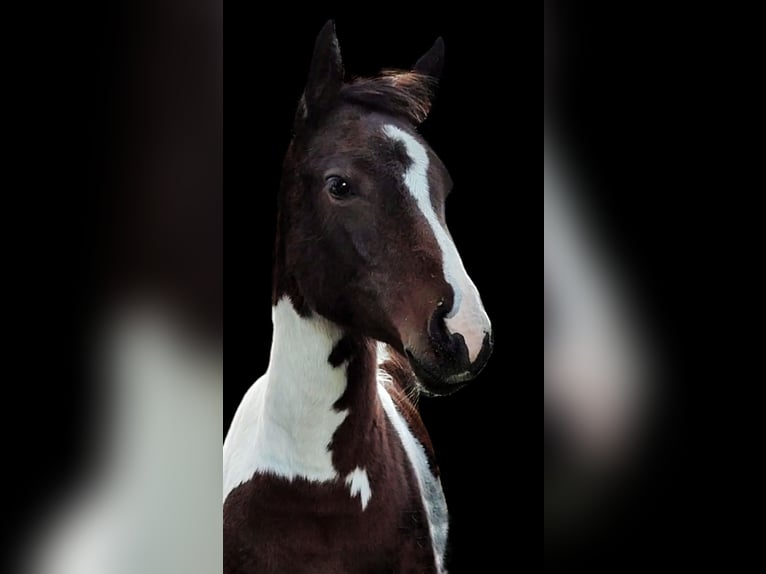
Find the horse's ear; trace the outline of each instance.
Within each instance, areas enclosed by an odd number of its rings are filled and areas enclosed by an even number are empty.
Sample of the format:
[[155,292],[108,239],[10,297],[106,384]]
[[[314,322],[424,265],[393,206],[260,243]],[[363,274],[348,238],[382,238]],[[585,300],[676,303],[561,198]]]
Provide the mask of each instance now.
[[322,27],[316,40],[308,77],[299,112],[299,116],[310,117],[320,112],[328,107],[337,95],[343,85],[344,73],[340,50],[335,30],[334,21],[330,20]]
[[413,71],[433,78],[437,81],[441,79],[444,63],[445,46],[442,37],[438,37],[433,45],[414,65]]

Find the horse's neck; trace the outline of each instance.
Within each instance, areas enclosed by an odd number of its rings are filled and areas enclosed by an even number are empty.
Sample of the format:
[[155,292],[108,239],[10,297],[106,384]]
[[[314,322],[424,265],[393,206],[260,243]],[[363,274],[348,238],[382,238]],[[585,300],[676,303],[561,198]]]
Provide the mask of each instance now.
[[376,387],[376,349],[370,341],[348,337],[339,326],[315,314],[304,318],[295,309],[289,298],[285,297],[278,301],[273,310],[274,332],[270,361],[262,397],[262,428],[261,445],[269,448],[268,459],[262,461],[263,465],[278,469],[280,474],[322,480],[335,478],[345,465],[339,459],[353,457],[379,410]]

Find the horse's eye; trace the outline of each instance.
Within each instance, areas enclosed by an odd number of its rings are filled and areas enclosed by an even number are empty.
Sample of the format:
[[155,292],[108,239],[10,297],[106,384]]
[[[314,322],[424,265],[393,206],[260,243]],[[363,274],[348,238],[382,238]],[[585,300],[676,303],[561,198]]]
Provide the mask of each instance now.
[[331,196],[337,199],[345,199],[351,194],[350,185],[344,179],[338,176],[329,176],[326,180],[326,187]]

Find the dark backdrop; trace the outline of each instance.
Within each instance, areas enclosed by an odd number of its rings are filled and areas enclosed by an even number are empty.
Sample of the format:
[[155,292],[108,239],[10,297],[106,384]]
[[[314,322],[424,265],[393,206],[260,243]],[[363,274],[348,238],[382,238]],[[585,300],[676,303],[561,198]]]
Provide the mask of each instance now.
[[[450,171],[456,185],[447,204],[447,221],[467,269],[479,289],[495,329],[496,353],[479,379],[452,397],[420,400],[421,412],[434,444],[451,515],[451,563],[453,572],[476,572],[506,553],[510,523],[514,522],[520,499],[528,506],[532,483],[532,469],[522,461],[522,452],[531,452],[531,430],[513,421],[521,413],[529,413],[532,406],[516,399],[522,386],[529,395],[530,375],[522,367],[519,325],[530,304],[519,299],[523,264],[529,257],[530,236],[521,243],[511,238],[524,226],[531,235],[529,199],[521,214],[519,198],[530,195],[532,185],[539,186],[539,174],[531,172],[532,141],[522,136],[520,126],[531,129],[531,87],[520,85],[517,69],[530,66],[531,46],[521,55],[509,47],[501,53],[503,38],[483,28],[483,16],[438,12],[425,17],[372,13],[368,16],[350,15],[341,11],[316,10],[311,13],[262,21],[251,30],[248,16],[230,25],[234,17],[227,14],[225,33],[225,141],[226,229],[225,396],[224,413],[227,426],[244,392],[267,368],[271,337],[271,267],[277,193],[283,156],[288,144],[293,116],[304,84],[316,34],[329,16],[334,16],[347,75],[369,75],[388,67],[409,68],[441,34],[446,42],[446,68],[431,114],[420,130]],[[524,537],[532,540],[532,528],[526,523]],[[519,483],[527,484],[520,493],[513,488]],[[256,33],[267,26],[268,35]]]
[[[447,205],[447,221],[468,270],[480,290],[495,330],[495,353],[482,377],[452,397],[421,400],[421,412],[435,446],[451,517],[450,566],[453,573],[499,571],[535,559],[539,541],[539,405],[539,367],[531,368],[532,268],[540,262],[531,250],[540,233],[531,215],[539,209],[539,147],[539,124],[533,129],[539,95],[539,36],[531,32],[540,12],[501,15],[479,10],[442,10],[420,16],[381,11],[365,15],[320,9],[266,20],[228,14],[225,29],[225,154],[226,206],[225,420],[229,421],[244,391],[267,367],[270,339],[270,268],[280,168],[295,107],[302,90],[315,35],[328,16],[334,16],[347,74],[371,74],[383,67],[408,67],[441,34],[446,42],[446,69],[433,111],[421,130],[452,174],[456,185]],[[645,458],[635,463],[634,477],[600,529],[544,549],[546,569],[591,567],[597,571],[649,566],[661,556],[681,561],[694,537],[695,464],[686,417],[695,398],[687,392],[689,381],[674,372],[684,353],[683,327],[692,303],[679,278],[676,253],[684,248],[682,211],[690,195],[678,166],[688,159],[671,145],[684,119],[668,122],[679,104],[675,87],[681,79],[665,57],[674,48],[674,29],[653,10],[599,3],[551,3],[545,6],[557,39],[550,45],[549,112],[576,168],[589,185],[582,190],[593,208],[594,231],[624,270],[641,303],[640,313],[648,322],[653,345],[664,355],[665,410],[651,427],[653,436]]]
[[[736,59],[724,54],[732,35],[739,37],[746,16],[657,3],[570,2],[554,0],[545,3],[547,67],[547,94],[565,146],[588,185],[581,189],[596,215],[594,228],[634,293],[651,348],[661,369],[656,379],[662,403],[651,425],[647,451],[636,462],[624,497],[609,508],[609,518],[590,536],[573,536],[571,541],[545,547],[545,570],[637,571],[658,566],[682,569],[691,565],[722,569],[740,568],[749,559],[754,533],[742,515],[752,512],[760,489],[750,467],[755,448],[748,441],[762,432],[749,428],[754,419],[744,415],[751,379],[744,349],[750,345],[741,322],[761,324],[755,317],[759,296],[751,292],[747,245],[755,245],[740,202],[742,190],[751,188],[731,166],[742,164],[748,153],[735,145],[739,137],[725,132],[749,125],[728,116],[738,106],[726,104]],[[743,312],[732,310],[744,301]]]
[[[539,367],[531,368],[533,267],[540,263],[532,249],[537,239],[539,188],[539,122],[539,59],[538,12],[501,15],[474,9],[435,12],[419,16],[380,11],[366,16],[322,9],[257,23],[270,33],[248,33],[252,18],[226,19],[225,130],[226,223],[225,418],[228,422],[246,388],[266,370],[270,340],[270,267],[279,176],[296,102],[302,90],[315,35],[328,16],[334,16],[347,74],[371,74],[383,67],[408,67],[441,34],[446,42],[446,70],[432,112],[421,130],[452,174],[456,186],[447,203],[447,221],[468,270],[479,289],[495,329],[495,353],[482,377],[452,397],[421,400],[420,409],[435,446],[451,517],[450,562],[451,572],[492,572],[538,560],[539,536]],[[545,569],[572,571],[588,566],[596,571],[648,567],[661,556],[682,561],[697,533],[694,523],[697,463],[687,419],[697,397],[689,391],[693,378],[678,368],[690,344],[682,335],[693,305],[676,255],[686,247],[683,215],[691,190],[681,181],[687,157],[673,146],[685,120],[679,110],[679,76],[667,55],[675,50],[675,28],[653,9],[592,3],[549,2],[544,8],[556,40],[546,45],[550,74],[546,79],[546,106],[573,164],[588,185],[581,189],[592,208],[593,231],[617,263],[640,303],[637,313],[648,323],[652,346],[662,354],[664,408],[651,425],[646,457],[634,460],[633,478],[598,529],[544,546]]]
[[[447,205],[447,220],[469,271],[480,290],[496,331],[496,352],[482,377],[455,396],[420,403],[442,468],[452,519],[452,572],[501,572],[539,561],[539,367],[531,368],[532,270],[540,261],[532,252],[540,233],[531,215],[539,208],[539,119],[539,13],[524,5],[501,15],[470,6],[420,15],[373,5],[369,14],[293,6],[268,14],[253,2],[226,5],[224,29],[224,134],[225,382],[224,419],[227,424],[244,390],[265,370],[269,352],[271,259],[279,169],[317,31],[328,17],[335,17],[348,72],[366,74],[383,67],[410,65],[440,34],[446,39],[447,61],[443,85],[423,132],[450,170],[457,185]],[[728,553],[731,541],[747,546],[747,531],[727,508],[749,509],[746,463],[760,451],[733,454],[739,441],[722,439],[757,378],[732,374],[736,361],[720,366],[721,338],[742,340],[738,329],[716,329],[730,299],[710,288],[723,283],[731,253],[720,243],[737,224],[719,212],[731,185],[710,188],[716,165],[707,142],[712,134],[709,68],[717,59],[718,36],[690,10],[670,10],[665,4],[550,1],[562,39],[555,44],[557,113],[578,165],[594,182],[588,192],[609,245],[631,268],[655,340],[665,356],[668,405],[634,494],[599,538],[564,555],[546,556],[546,565],[609,571],[727,560],[727,566],[742,552]],[[91,314],[117,254],[104,240],[114,220],[112,196],[128,197],[131,187],[114,190],[126,170],[118,162],[144,148],[126,139],[126,125],[145,126],[146,116],[122,114],[131,86],[151,102],[154,86],[134,83],[137,52],[148,66],[156,52],[187,63],[193,81],[164,103],[164,111],[220,79],[203,65],[205,54],[184,52],[184,42],[161,43],[166,27],[183,27],[183,1],[94,3],[41,11],[9,20],[21,34],[8,53],[7,132],[9,173],[4,194],[4,329],[7,336],[4,429],[10,535],[19,536],[87,458],[89,412],[95,407],[84,377],[83,325]],[[172,272],[176,284],[191,285],[190,313],[212,301],[201,322],[220,323],[219,268],[207,261],[189,281]],[[190,170],[192,181],[200,180],[200,166]],[[162,83],[162,65],[153,79]]]

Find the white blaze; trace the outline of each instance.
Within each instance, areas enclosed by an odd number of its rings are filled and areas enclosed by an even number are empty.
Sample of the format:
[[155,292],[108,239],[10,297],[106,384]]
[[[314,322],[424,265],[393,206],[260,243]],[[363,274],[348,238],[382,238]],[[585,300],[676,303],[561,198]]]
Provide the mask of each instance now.
[[442,254],[442,261],[445,278],[454,291],[454,301],[453,306],[446,319],[446,325],[451,334],[458,333],[462,335],[466,344],[470,361],[474,361],[481,350],[485,336],[491,329],[489,319],[484,309],[477,289],[467,273],[454,243],[447,231],[438,219],[431,202],[428,179],[429,160],[427,151],[423,145],[409,133],[393,125],[386,125],[383,129],[387,136],[404,144],[411,163],[404,175],[405,185],[431,228]]

